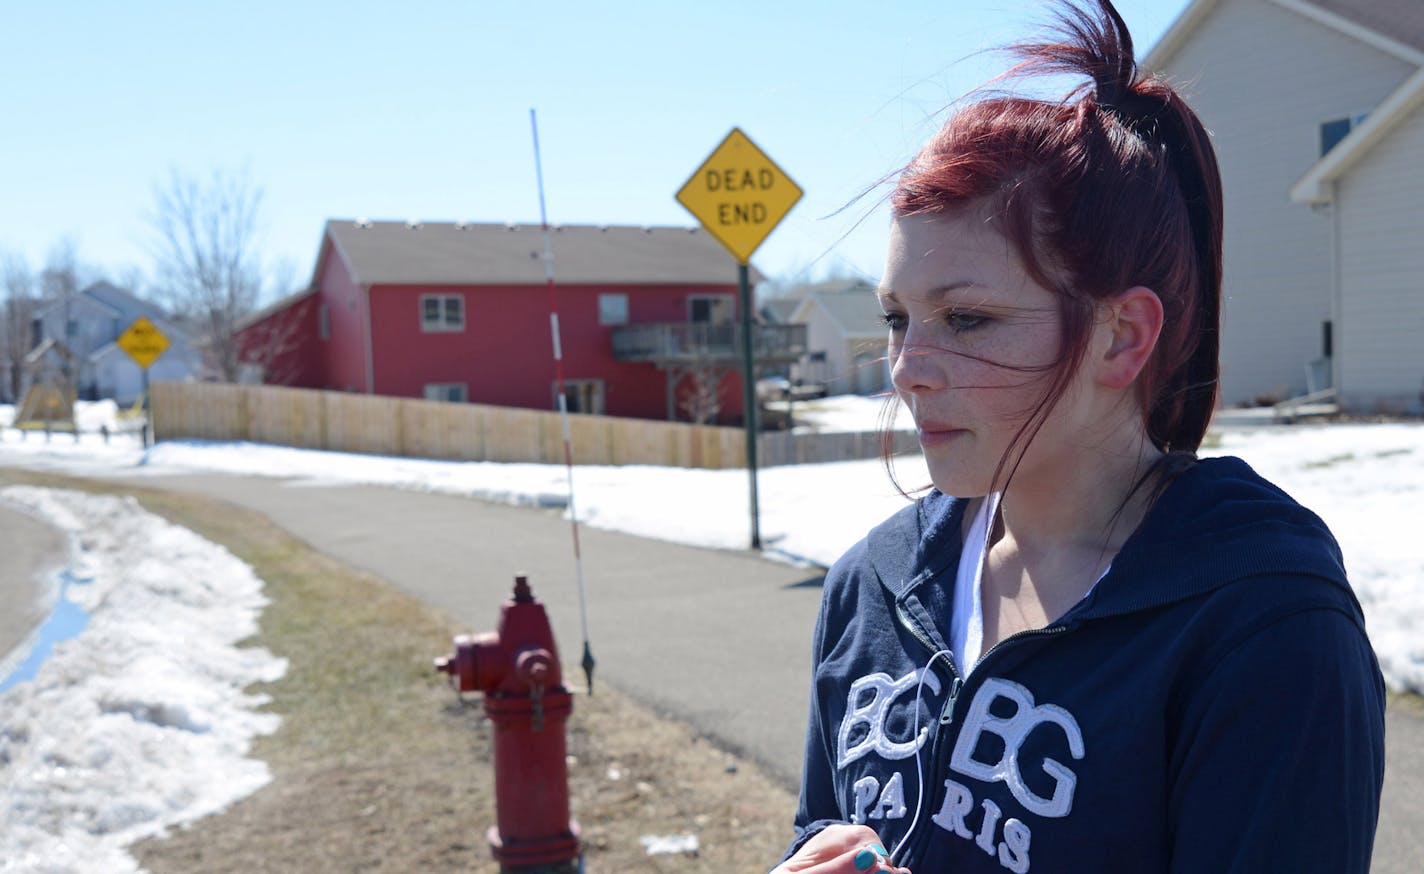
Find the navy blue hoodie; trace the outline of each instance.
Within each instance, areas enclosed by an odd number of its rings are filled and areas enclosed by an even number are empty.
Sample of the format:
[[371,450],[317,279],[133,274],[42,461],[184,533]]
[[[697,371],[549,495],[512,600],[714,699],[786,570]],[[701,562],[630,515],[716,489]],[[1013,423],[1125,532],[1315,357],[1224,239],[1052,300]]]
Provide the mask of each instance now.
[[1383,776],[1384,686],[1338,547],[1321,520],[1235,458],[1199,461],[1169,485],[1088,597],[1048,627],[1011,636],[989,650],[965,680],[944,655],[966,502],[933,492],[879,526],[830,569],[814,640],[814,683],[796,839],[787,856],[828,823],[867,823],[914,873],[1047,872],[1226,874],[1230,872],[1368,872]]

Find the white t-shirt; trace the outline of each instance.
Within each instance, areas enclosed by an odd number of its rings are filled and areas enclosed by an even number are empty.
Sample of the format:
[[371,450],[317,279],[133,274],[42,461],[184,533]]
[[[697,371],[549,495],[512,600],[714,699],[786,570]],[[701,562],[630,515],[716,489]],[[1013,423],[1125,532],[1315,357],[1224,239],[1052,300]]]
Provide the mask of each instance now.
[[982,576],[986,552],[986,538],[998,507],[1000,493],[993,493],[985,497],[969,526],[958,566],[954,592],[949,644],[955,664],[961,678],[967,677],[982,654],[983,629]]
[[[949,643],[954,662],[961,678],[967,678],[982,656],[983,634],[982,576],[986,555],[986,538],[991,530],[1002,493],[993,493],[985,497],[969,526],[957,571],[953,601]],[[1083,597],[1087,597],[1106,573],[1106,568]]]

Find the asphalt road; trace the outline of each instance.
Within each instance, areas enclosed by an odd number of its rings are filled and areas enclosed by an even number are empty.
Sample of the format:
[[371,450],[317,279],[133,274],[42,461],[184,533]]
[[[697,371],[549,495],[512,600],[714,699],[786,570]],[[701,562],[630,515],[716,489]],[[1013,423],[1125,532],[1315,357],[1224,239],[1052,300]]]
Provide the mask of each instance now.
[[[697,549],[584,527],[582,533],[589,630],[598,666],[594,681],[607,680],[730,749],[751,758],[789,786],[798,782],[809,670],[809,639],[820,595],[820,574],[740,553]],[[462,498],[382,488],[293,486],[273,479],[191,475],[134,478],[144,486],[197,492],[256,510],[318,549],[376,575],[469,623],[470,630],[491,630],[516,573],[528,573],[535,593],[548,607],[565,665],[579,661],[582,643],[569,525],[556,512],[496,505]],[[1373,871],[1377,874],[1415,874],[1424,868],[1424,709],[1416,699],[1392,703],[1387,716],[1387,776]]]

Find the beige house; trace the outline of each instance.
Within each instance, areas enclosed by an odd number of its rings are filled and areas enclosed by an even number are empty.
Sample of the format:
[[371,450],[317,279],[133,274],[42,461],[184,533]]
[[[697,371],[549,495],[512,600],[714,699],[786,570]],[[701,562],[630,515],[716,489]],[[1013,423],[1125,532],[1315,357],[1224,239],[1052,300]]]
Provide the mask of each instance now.
[[874,285],[861,280],[831,280],[796,290],[792,293],[799,301],[791,311],[788,322],[807,326],[807,347],[819,360],[805,363],[804,380],[823,382],[829,394],[853,394],[868,395],[890,390],[889,371],[886,356],[887,333]]
[[1143,68],[1164,73],[1180,87],[1215,138],[1225,189],[1225,257],[1222,353],[1222,402],[1228,406],[1296,396],[1333,387],[1342,406],[1353,411],[1420,411],[1424,394],[1424,3],[1419,0],[1193,0],[1144,60]]

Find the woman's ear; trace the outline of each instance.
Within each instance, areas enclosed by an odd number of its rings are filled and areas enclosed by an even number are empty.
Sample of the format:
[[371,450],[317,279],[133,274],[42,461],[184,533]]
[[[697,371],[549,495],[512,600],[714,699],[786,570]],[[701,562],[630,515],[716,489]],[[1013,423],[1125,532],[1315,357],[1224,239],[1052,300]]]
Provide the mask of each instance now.
[[1108,310],[1104,327],[1110,332],[1111,341],[1097,363],[1099,383],[1111,388],[1122,389],[1130,386],[1145,366],[1155,348],[1163,323],[1164,316],[1161,301],[1152,290],[1142,286],[1136,286],[1103,303]]

